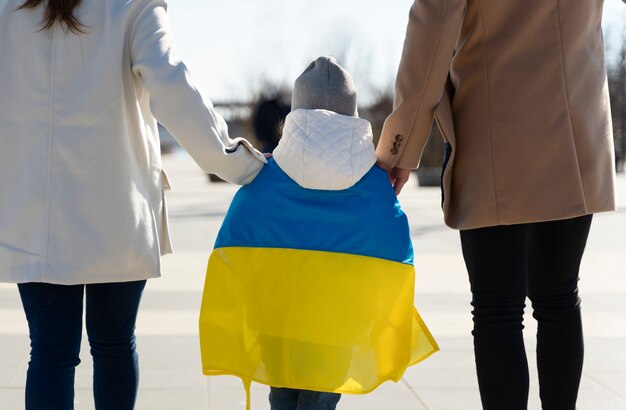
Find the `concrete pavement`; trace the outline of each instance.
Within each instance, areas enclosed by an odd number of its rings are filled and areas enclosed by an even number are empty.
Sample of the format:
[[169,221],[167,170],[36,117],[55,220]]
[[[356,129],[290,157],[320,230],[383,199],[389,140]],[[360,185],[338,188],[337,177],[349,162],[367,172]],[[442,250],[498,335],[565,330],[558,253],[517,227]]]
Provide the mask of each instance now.
[[[238,379],[224,376],[207,378],[201,373],[197,332],[197,320],[206,263],[216,234],[235,188],[226,184],[211,184],[186,155],[180,153],[165,158],[165,167],[175,190],[168,195],[175,254],[163,258],[163,277],[148,283],[140,312],[137,329],[141,368],[141,382],[137,409],[144,410],[225,410],[245,408],[244,392]],[[439,190],[435,188],[418,188],[412,180],[399,198],[410,219],[417,266],[416,306],[441,346],[441,352],[424,362],[409,369],[400,383],[386,383],[373,393],[365,396],[344,396],[337,408],[342,410],[481,409],[473,363],[469,287],[460,251],[458,233],[443,226],[439,202]],[[586,340],[586,358],[578,409],[597,410],[626,410],[626,176],[618,178],[619,212],[596,215],[583,264],[580,283]],[[0,410],[23,409],[23,388],[29,350],[26,324],[15,285],[0,284]],[[88,347],[84,342],[77,377],[76,409],[92,409],[91,388],[91,363]],[[529,313],[526,319],[526,339],[532,375],[530,409],[540,409],[534,358],[536,325]],[[267,398],[268,388],[255,384],[253,388],[253,409],[268,409]]]

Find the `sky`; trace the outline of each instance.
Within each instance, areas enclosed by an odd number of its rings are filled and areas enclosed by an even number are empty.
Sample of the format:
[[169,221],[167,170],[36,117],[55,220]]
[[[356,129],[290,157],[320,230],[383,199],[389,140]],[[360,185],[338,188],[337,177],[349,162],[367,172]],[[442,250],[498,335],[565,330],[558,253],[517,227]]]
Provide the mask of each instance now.
[[[333,55],[353,74],[359,97],[366,100],[378,92],[392,88],[401,53],[409,9],[414,0],[170,0],[169,13],[178,53],[190,68],[195,82],[215,101],[240,101],[254,97],[269,84],[290,86],[307,65],[318,56]],[[606,0],[604,21],[606,42],[610,45],[617,42],[617,38],[626,28],[626,7],[621,0]]]

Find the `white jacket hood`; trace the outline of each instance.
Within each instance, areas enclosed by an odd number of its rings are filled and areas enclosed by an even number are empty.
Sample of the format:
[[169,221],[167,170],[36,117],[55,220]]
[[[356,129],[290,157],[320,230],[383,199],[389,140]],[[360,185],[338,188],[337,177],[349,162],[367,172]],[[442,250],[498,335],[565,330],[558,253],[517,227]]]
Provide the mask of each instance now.
[[282,137],[277,148],[273,151],[273,157],[281,169],[292,179],[304,188],[322,190],[342,190],[352,187],[369,171],[376,161],[371,125],[368,121],[355,117],[341,115],[331,111],[297,109],[287,116]]

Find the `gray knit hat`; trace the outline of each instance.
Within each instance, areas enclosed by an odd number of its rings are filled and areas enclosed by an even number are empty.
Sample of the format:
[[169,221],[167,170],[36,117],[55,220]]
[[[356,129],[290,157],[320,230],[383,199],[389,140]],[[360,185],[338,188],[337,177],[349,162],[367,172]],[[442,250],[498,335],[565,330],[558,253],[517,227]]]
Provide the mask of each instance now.
[[356,97],[356,92],[352,77],[344,68],[339,65],[333,57],[320,57],[307,67],[303,73],[296,79],[292,96],[292,110],[301,109],[323,109],[349,116],[358,116]]

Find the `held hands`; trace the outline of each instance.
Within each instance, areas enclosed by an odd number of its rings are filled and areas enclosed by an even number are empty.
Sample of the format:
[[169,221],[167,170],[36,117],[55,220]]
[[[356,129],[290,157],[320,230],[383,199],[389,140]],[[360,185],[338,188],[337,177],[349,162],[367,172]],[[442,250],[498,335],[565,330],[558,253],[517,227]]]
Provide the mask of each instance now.
[[391,184],[396,194],[399,195],[403,187],[408,180],[412,171],[411,169],[404,169],[395,167],[391,168],[381,162],[377,162],[377,165],[387,172]]
[[389,173],[389,178],[396,195],[399,195],[403,187],[409,179],[410,175],[412,171],[411,169],[405,169],[393,167]]

